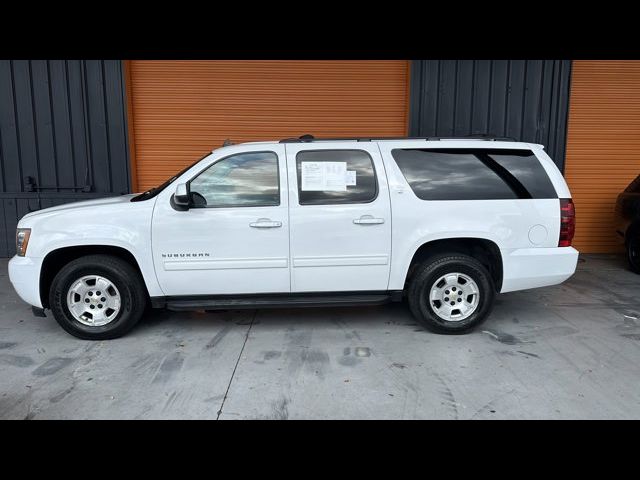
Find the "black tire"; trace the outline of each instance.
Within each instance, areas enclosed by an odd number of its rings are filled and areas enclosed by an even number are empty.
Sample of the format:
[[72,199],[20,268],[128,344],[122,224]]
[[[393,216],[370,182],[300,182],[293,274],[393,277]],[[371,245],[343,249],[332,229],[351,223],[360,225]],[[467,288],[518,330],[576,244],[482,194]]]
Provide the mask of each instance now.
[[[137,270],[120,258],[108,255],[89,255],[74,260],[62,268],[54,278],[49,293],[49,304],[55,319],[63,329],[72,335],[85,340],[101,340],[117,338],[128,332],[140,319],[147,303],[147,295],[142,278]],[[102,326],[91,326],[85,325],[74,318],[67,306],[67,295],[69,289],[75,281],[86,275],[101,275],[113,283],[120,293],[121,301],[120,311],[112,321]]]
[[[410,282],[407,294],[408,303],[413,316],[430,330],[437,333],[454,334],[460,334],[468,332],[484,321],[492,309],[495,296],[495,289],[493,279],[485,267],[475,258],[461,254],[447,254],[433,257],[423,264],[418,266]],[[445,274],[455,272],[461,273],[471,278],[478,285],[479,297],[477,307],[470,316],[462,320],[456,321],[446,320],[437,315],[429,298],[429,292],[436,281]]]
[[636,230],[629,232],[628,237],[626,243],[626,248],[627,258],[629,265],[631,271],[637,274],[640,274],[640,232]]

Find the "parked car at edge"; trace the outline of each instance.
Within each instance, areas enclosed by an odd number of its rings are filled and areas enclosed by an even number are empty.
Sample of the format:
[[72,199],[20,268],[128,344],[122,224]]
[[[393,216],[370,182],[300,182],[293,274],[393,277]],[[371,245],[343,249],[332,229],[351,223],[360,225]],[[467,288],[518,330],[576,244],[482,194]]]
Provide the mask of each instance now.
[[372,304],[406,300],[413,315],[436,333],[466,333],[489,315],[496,293],[560,284],[574,273],[579,253],[571,247],[575,218],[570,192],[560,172],[541,145],[493,139],[356,139],[319,140],[307,135],[296,139],[223,146],[157,187],[141,194],[80,202],[27,213],[17,225],[17,255],[9,262],[9,278],[20,296],[41,316],[47,308],[67,332],[84,339],[107,339],[123,335],[139,321],[146,306],[176,310]]
[[631,270],[636,273],[640,273],[640,174],[627,187],[623,192],[618,195],[616,203],[616,232],[624,242],[626,252],[629,265]]

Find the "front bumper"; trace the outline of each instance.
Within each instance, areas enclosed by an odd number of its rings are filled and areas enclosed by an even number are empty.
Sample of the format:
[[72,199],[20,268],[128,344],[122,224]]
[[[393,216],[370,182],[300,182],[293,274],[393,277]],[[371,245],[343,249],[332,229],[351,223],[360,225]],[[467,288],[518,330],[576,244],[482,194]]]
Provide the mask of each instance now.
[[20,257],[16,255],[8,262],[8,272],[10,281],[20,298],[30,305],[40,308],[44,307],[41,302],[39,289],[40,279],[40,272],[43,259],[30,257]]
[[566,280],[575,273],[579,252],[572,247],[558,247],[556,248],[534,248],[516,249],[509,251],[502,251],[503,265],[503,280],[501,293],[559,284]]

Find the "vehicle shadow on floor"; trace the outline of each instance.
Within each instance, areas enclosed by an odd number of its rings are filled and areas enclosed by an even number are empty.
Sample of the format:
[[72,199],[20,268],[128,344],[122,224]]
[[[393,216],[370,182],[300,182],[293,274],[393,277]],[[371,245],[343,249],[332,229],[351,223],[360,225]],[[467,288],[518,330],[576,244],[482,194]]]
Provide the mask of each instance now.
[[209,323],[214,324],[230,322],[240,326],[254,324],[254,325],[267,323],[271,326],[278,327],[300,324],[317,327],[346,322],[354,326],[374,323],[387,322],[394,324],[407,324],[416,325],[417,323],[404,303],[394,303],[380,306],[329,307],[315,308],[288,308],[246,309],[230,310],[177,312],[164,309],[148,310],[143,317],[140,324],[151,328],[180,322],[186,327]]
[[[302,328],[315,330],[340,328],[357,330],[370,329],[399,329],[429,335],[438,335],[428,329],[412,315],[405,301],[376,306],[302,308],[246,309],[237,310],[176,312],[163,309],[148,310],[136,328],[136,332],[151,332],[165,329],[190,331],[197,330],[205,334],[218,330],[223,325],[231,324],[240,328],[251,325],[272,330],[281,330]],[[469,333],[481,332],[485,327],[500,330],[510,329],[519,314],[514,308],[515,304],[499,295],[492,313],[485,322]],[[539,314],[543,312],[545,306],[541,304]]]

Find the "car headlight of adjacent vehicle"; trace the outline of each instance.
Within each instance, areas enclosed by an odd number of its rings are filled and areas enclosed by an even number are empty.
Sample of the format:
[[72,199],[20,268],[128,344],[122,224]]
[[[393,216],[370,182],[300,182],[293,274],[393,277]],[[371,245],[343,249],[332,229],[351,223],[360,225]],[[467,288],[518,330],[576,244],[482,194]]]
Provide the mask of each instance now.
[[30,228],[18,228],[16,232],[16,251],[18,256],[24,257],[26,253],[27,248],[30,236],[31,230]]

